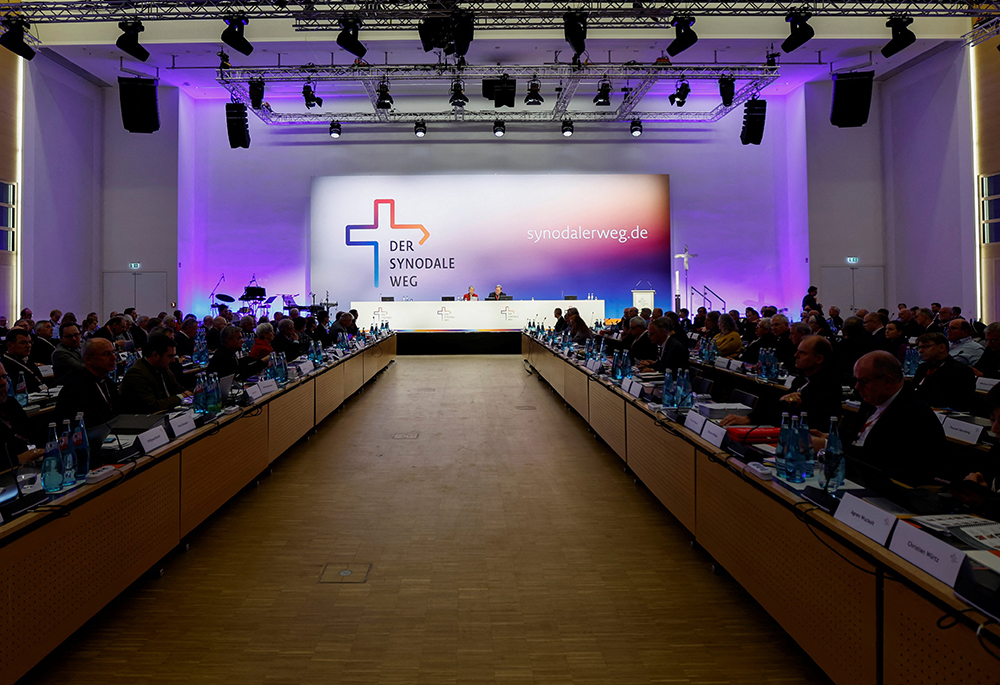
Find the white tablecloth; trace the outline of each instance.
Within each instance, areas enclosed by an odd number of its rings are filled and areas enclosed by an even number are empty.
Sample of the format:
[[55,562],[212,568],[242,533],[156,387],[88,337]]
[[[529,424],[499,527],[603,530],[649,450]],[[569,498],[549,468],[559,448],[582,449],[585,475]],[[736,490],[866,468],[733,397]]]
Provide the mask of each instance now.
[[597,319],[603,321],[605,316],[605,300],[486,300],[466,302],[460,301],[352,302],[351,307],[359,312],[358,325],[362,327],[387,321],[392,329],[398,331],[521,331],[528,321],[542,322],[547,326],[552,326],[555,320],[554,308],[568,309],[575,306],[591,327]]

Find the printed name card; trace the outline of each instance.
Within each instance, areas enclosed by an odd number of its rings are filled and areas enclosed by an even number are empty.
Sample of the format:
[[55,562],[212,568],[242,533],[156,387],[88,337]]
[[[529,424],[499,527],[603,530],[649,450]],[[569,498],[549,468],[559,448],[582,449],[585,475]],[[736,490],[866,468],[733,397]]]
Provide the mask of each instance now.
[[720,357],[715,359],[714,363],[715,367],[723,369],[728,369],[730,360],[724,357]]
[[835,518],[861,534],[881,545],[885,545],[892,530],[898,519],[893,515],[849,493],[845,493],[841,502],[835,514]]
[[40,365],[38,368],[42,376],[46,378],[54,377],[54,373],[52,365]]
[[263,395],[258,383],[254,385],[250,385],[245,388],[245,390],[251,402],[253,402],[261,398]]
[[305,375],[313,371],[315,367],[314,363],[310,360],[306,360],[298,364],[300,374]]
[[704,423],[701,435],[706,441],[716,447],[721,447],[724,440],[727,434],[727,429],[714,422],[706,420]]
[[592,359],[586,363],[586,368],[594,372],[599,372],[601,367],[601,362],[597,359]]
[[144,453],[148,453],[156,449],[165,445],[169,442],[169,438],[163,426],[159,425],[138,435],[138,440]]
[[257,385],[261,392],[262,396],[278,390],[278,382],[274,379],[269,379],[259,382]]
[[688,428],[696,433],[700,434],[707,419],[695,410],[692,410],[687,413],[684,423],[685,428]]
[[983,430],[983,426],[967,422],[951,417],[947,417],[942,424],[945,432],[946,436],[970,444],[977,444]]
[[194,430],[196,426],[193,412],[186,412],[181,415],[169,420],[170,427],[176,438]]
[[991,389],[996,384],[1000,383],[1000,379],[993,379],[982,377],[984,378],[978,378],[976,382],[976,390],[981,391],[987,391]]
[[343,349],[339,348],[333,348],[332,352],[336,358],[342,358],[346,353]]
[[641,382],[633,380],[628,390],[629,394],[636,398],[640,397],[643,390],[643,385]]
[[953,588],[958,574],[966,554],[932,535],[906,523],[900,523],[896,528],[889,546],[890,550]]
[[795,379],[795,376],[791,375],[787,376],[784,382],[784,387],[790,389],[791,389]]

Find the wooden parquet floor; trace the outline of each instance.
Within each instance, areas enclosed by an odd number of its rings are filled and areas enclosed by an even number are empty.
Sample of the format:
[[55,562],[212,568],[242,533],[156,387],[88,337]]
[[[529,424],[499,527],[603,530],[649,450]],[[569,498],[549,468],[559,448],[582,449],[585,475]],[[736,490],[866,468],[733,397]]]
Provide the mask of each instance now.
[[[190,536],[191,551],[170,556],[163,579],[139,581],[27,676],[25,683],[218,684],[575,683],[618,684],[829,683],[821,671],[732,579],[712,575],[706,555],[689,547],[690,536],[644,488],[637,487],[618,459],[544,383],[525,373],[520,356],[487,357],[402,357],[365,391],[284,456],[258,488],[244,491]],[[372,567],[366,583],[319,583],[326,565],[333,569]]]

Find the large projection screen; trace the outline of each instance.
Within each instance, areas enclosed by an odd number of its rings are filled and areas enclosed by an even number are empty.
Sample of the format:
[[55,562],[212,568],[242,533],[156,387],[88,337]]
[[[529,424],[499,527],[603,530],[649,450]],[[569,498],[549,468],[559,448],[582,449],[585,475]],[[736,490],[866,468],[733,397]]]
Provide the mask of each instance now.
[[669,183],[667,175],[516,175],[337,176],[312,179],[310,290],[323,300],[327,294],[345,310],[350,301],[377,301],[382,297],[430,301],[465,294],[471,284],[482,299],[498,284],[516,300],[558,300],[570,295],[606,300],[608,316],[615,316],[632,303],[632,289],[656,289],[656,304],[668,310],[672,305]]

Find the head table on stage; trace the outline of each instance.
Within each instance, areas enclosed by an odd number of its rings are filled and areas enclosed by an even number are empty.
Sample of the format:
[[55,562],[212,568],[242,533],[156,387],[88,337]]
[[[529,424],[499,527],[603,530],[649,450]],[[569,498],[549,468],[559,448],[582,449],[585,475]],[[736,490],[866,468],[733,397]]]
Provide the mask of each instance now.
[[521,331],[528,321],[542,322],[545,326],[553,326],[555,321],[554,310],[558,307],[564,311],[575,306],[589,327],[596,321],[605,319],[605,300],[487,300],[471,301],[447,301],[351,302],[352,308],[358,310],[358,326],[367,326],[371,321],[378,325],[387,320],[392,330],[405,332],[506,331]]

